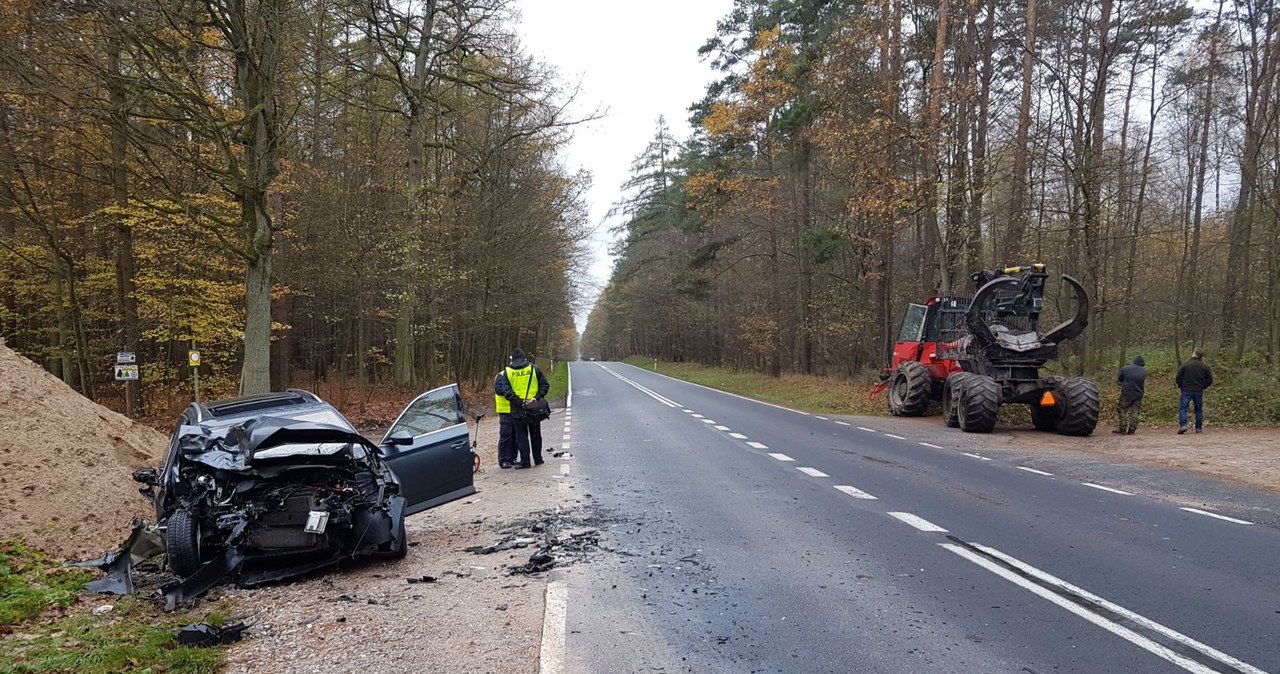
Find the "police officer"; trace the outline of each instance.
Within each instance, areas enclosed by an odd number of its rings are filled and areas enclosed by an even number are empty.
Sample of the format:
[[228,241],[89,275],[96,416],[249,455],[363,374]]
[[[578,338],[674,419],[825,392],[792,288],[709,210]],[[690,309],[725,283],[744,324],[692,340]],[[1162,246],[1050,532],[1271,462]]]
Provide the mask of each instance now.
[[495,406],[500,418],[499,463],[501,468],[526,468],[543,463],[540,422],[525,410],[525,404],[545,398],[549,390],[549,380],[526,356],[522,349],[516,347],[511,353],[509,366],[495,376]]

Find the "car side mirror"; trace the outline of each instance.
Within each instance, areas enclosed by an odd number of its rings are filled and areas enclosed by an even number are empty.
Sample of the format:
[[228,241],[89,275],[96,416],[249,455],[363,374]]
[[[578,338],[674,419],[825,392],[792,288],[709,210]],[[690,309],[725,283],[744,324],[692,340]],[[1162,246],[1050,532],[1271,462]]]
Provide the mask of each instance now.
[[412,444],[414,437],[410,432],[401,430],[391,434],[387,439],[387,444],[398,446]]

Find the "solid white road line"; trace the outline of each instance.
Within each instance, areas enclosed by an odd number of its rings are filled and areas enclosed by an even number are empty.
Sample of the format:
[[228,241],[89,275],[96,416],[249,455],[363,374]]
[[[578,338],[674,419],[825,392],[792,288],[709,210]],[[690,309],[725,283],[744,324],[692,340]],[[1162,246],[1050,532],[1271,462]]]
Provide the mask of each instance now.
[[717,425],[713,427],[717,430],[723,431],[727,431],[731,430],[729,427],[721,425]]
[[809,467],[797,467],[797,470],[809,476],[814,477],[824,478],[830,476],[817,469]]
[[860,426],[857,426],[858,430],[861,430],[867,432],[875,433],[879,432],[874,429]]
[[669,376],[661,373],[643,369],[627,363],[622,363],[629,367],[685,384],[748,401],[786,411],[795,413],[806,416],[811,416],[809,413],[775,404],[762,401],[695,383]]
[[887,514],[921,531],[928,532],[947,532],[947,530],[913,514],[904,512],[890,512]]
[[[974,544],[973,547],[1043,582],[1064,590],[1128,621],[1196,651],[1207,657],[1236,670],[1250,674],[1266,674],[1259,669],[1152,620],[1082,589],[1002,552],[984,545]],[[953,552],[1111,632],[1191,672],[1209,674],[1219,670],[1189,659],[1121,625],[1021,576],[965,548],[951,544],[939,544]]]
[[747,436],[740,433],[733,432],[729,433],[730,437],[741,440],[746,440]]
[[566,372],[567,380],[566,385],[568,390],[565,407],[566,414],[569,414],[571,409],[573,396],[572,379],[572,364],[567,362],[566,365]]
[[838,420],[834,422],[839,425],[846,426],[850,426],[850,424],[846,422]]
[[601,368],[610,374],[644,393],[650,397],[669,407],[682,407],[679,403],[662,396],[638,383],[631,380],[615,372],[602,364],[599,364]]
[[1017,469],[1036,474],[1044,476],[1053,476],[1053,474],[1048,472],[1028,467],[1022,466],[1016,466]]
[[567,587],[563,581],[553,581],[547,584],[544,607],[544,622],[540,653],[540,674],[560,674],[565,671],[565,646],[567,607]]
[[894,439],[904,440],[906,439],[902,436],[886,433],[885,432],[885,437],[893,438]]
[[1091,483],[1081,483],[1085,486],[1109,492],[1121,495],[1132,496],[1132,493],[1122,490]]
[[837,485],[833,488],[855,498],[867,500],[877,500],[877,497],[848,485]]
[[933,444],[925,442],[919,442],[920,445],[936,449],[943,449],[943,447]]
[[750,441],[746,443],[747,445],[757,449],[768,449],[768,447],[762,443]]
[[981,456],[977,454],[965,452],[962,452],[962,454],[969,457],[986,461],[990,461],[990,458]]
[[785,454],[781,453],[769,453],[768,455],[773,458],[779,461],[788,462],[793,462],[794,459]]
[[1253,524],[1252,522],[1218,514],[1211,512],[1188,507],[1181,507],[1180,509],[1185,511],[1210,517],[1242,525],[1249,525]]

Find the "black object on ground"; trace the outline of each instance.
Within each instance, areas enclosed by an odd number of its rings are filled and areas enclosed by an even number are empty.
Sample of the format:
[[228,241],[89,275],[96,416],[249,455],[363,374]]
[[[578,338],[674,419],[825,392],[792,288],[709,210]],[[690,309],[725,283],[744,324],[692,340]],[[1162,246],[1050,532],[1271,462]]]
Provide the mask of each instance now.
[[188,625],[180,629],[176,636],[179,645],[194,647],[211,647],[229,644],[241,640],[244,632],[253,624],[243,622],[221,627],[202,622]]

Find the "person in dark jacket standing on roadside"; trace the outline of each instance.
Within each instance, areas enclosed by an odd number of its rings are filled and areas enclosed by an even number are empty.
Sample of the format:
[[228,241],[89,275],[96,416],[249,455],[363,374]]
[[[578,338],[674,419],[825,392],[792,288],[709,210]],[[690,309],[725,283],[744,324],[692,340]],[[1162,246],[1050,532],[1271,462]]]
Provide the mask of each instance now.
[[1147,374],[1145,368],[1145,361],[1141,355],[1136,355],[1131,364],[1123,366],[1119,371],[1118,380],[1120,387],[1120,395],[1117,407],[1117,428],[1112,432],[1119,434],[1135,434],[1138,425],[1142,401],[1145,391],[1145,381]]
[[495,377],[495,404],[500,417],[499,465],[503,468],[526,468],[544,463],[542,455],[542,440],[539,420],[526,410],[526,406],[545,397],[550,389],[549,381],[543,373],[527,359],[522,349],[517,348],[512,351],[509,366]]
[[1194,402],[1195,412],[1195,433],[1201,433],[1203,426],[1203,392],[1213,384],[1212,370],[1202,362],[1204,353],[1199,349],[1195,349],[1191,354],[1191,358],[1180,366],[1176,376],[1176,383],[1181,391],[1178,434],[1184,434],[1188,429],[1188,406]]

